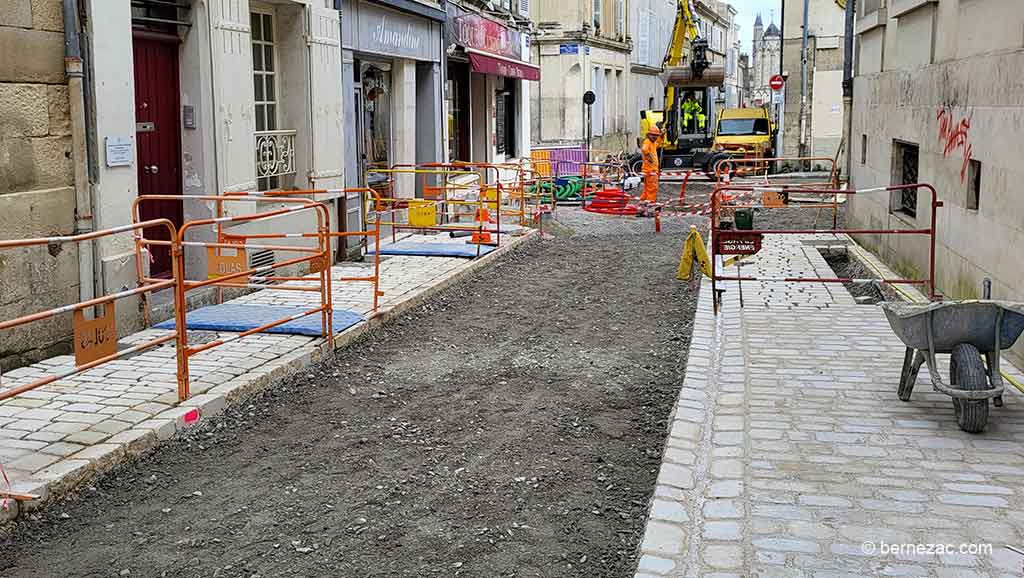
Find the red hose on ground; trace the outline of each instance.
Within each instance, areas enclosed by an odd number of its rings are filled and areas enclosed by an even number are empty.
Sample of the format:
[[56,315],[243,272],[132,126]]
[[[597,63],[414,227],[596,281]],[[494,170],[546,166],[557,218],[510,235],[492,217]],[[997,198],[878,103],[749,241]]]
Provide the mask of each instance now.
[[632,198],[621,189],[609,188],[595,192],[590,202],[583,205],[584,210],[590,212],[606,214],[623,215],[636,215],[638,207],[627,202]]

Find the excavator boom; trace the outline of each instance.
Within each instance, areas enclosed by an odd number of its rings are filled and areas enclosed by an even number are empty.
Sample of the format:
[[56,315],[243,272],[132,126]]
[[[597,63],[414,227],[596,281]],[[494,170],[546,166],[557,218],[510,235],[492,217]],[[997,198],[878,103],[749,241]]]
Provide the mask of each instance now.
[[708,43],[699,36],[699,31],[690,4],[690,0],[679,0],[671,41],[663,61],[662,81],[666,86],[687,89],[705,88],[723,86],[725,74],[724,65],[712,65],[707,55]]

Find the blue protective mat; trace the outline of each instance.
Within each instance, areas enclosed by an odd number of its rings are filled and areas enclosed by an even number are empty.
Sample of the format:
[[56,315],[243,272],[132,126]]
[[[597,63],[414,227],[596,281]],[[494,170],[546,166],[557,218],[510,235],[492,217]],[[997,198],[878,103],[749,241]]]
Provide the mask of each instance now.
[[[467,243],[413,242],[415,241],[399,241],[381,247],[380,255],[422,256],[476,258],[478,245]],[[497,247],[479,244],[480,254],[482,256],[496,249]],[[374,250],[370,249],[367,254],[373,254]]]
[[[186,313],[187,329],[194,330],[244,332],[288,316],[300,313],[307,309],[297,307],[226,303],[218,305],[208,306]],[[318,337],[322,335],[321,314],[316,313],[267,329],[264,333],[291,334]],[[334,309],[333,314],[333,332],[339,333],[363,320],[362,316],[347,310]],[[156,329],[175,329],[175,321],[172,319],[155,325]]]

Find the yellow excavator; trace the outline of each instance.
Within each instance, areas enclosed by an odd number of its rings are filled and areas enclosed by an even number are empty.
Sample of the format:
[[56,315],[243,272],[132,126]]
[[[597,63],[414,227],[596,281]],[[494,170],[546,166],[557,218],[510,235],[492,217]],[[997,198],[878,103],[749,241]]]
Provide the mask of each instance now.
[[725,78],[724,65],[710,63],[708,41],[700,36],[698,25],[689,0],[678,0],[677,12],[670,44],[663,60],[661,78],[665,86],[663,110],[645,110],[640,112],[640,138],[645,137],[651,125],[657,125],[663,130],[665,137],[661,161],[662,167],[667,169],[697,167],[708,170],[722,153],[712,151],[715,119],[704,117],[710,114],[710,87],[723,87]]

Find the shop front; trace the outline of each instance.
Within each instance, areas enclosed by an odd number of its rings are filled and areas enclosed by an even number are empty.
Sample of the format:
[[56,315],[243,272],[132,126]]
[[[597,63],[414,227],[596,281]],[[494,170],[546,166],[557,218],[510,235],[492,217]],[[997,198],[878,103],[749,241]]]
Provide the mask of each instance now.
[[450,160],[497,163],[529,155],[529,83],[540,79],[540,68],[529,62],[529,36],[521,31],[449,2],[447,6],[448,20],[448,42],[455,47],[449,51],[447,65],[446,115],[447,153]]
[[[370,169],[443,160],[441,116],[441,60],[445,12],[419,3],[401,0],[373,2],[361,0],[345,0],[342,4],[343,89],[349,97],[346,102],[345,123],[350,128],[346,150],[347,185],[351,187],[372,185],[376,176],[366,174]],[[401,179],[394,193],[411,197],[419,183],[410,177]],[[354,218],[358,218],[358,206],[348,207]]]

